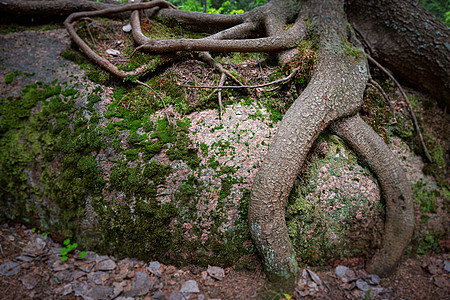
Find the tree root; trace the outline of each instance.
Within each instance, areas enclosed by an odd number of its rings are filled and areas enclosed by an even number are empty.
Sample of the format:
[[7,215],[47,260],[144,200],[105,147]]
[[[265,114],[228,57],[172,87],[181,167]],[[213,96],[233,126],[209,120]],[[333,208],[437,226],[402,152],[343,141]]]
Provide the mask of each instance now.
[[374,80],[370,78],[368,84],[368,86],[372,87],[374,89],[379,92],[389,106],[393,115],[394,121],[393,125],[397,123],[396,115],[396,112],[392,102],[390,98],[385,92],[383,88]]
[[179,86],[191,88],[196,88],[217,89],[240,89],[244,88],[251,89],[260,88],[286,82],[292,80],[293,78],[299,70],[299,68],[294,68],[288,76],[277,80],[262,84],[254,85],[250,85],[230,86],[226,86],[222,85],[216,86],[210,86],[186,85],[178,84]]
[[414,214],[411,188],[407,178],[398,160],[389,149],[380,136],[357,115],[335,122],[331,127],[334,132],[345,140],[353,149],[369,166],[376,176],[380,184],[383,197],[386,203],[386,215],[384,236],[382,248],[376,253],[367,266],[368,272],[377,274],[383,277],[392,274],[401,258],[412,236],[414,225]]
[[270,279],[283,285],[289,285],[296,281],[298,268],[293,247],[289,237],[285,222],[285,213],[287,200],[302,165],[311,146],[319,134],[331,123],[341,117],[352,115],[359,110],[368,77],[366,60],[363,56],[354,61],[350,61],[340,47],[344,42],[340,40],[346,31],[346,26],[343,8],[335,1],[330,2],[317,1],[321,6],[314,11],[321,13],[310,18],[329,25],[328,30],[323,31],[318,50],[319,58],[310,82],[304,91],[291,106],[284,116],[273,139],[263,162],[254,180],[251,195],[249,207],[249,224],[254,243],[262,257],[263,264]]
[[[72,24],[81,18],[101,16],[132,11],[132,22],[139,22],[139,9],[151,9],[154,14],[183,21],[187,24],[199,23],[204,27],[216,23],[220,30],[211,37],[197,40],[189,39],[155,41],[144,36],[138,24],[133,24],[133,35],[140,49],[157,53],[164,53],[180,51],[254,52],[277,52],[295,47],[306,36],[306,27],[303,21],[306,17],[313,23],[311,27],[321,31],[318,52],[319,59],[309,84],[286,113],[271,144],[268,152],[254,180],[249,207],[249,226],[254,243],[261,256],[268,278],[284,287],[290,287],[297,282],[298,268],[294,250],[285,223],[285,211],[287,199],[308,151],[319,134],[332,123],[332,128],[347,141],[369,164],[380,181],[387,208],[386,233],[383,247],[374,257],[368,267],[369,271],[385,276],[394,269],[411,235],[414,223],[410,190],[403,172],[397,161],[381,140],[358,116],[354,116],[361,107],[363,93],[368,79],[368,68],[365,54],[350,57],[343,47],[349,43],[346,39],[348,26],[343,8],[344,0],[302,1],[302,14],[298,15],[297,0],[271,0],[265,5],[240,16],[221,16],[173,10],[171,4],[162,0],[155,0],[150,2],[123,5],[91,12],[81,12],[70,15],[64,23],[71,37],[90,58],[113,74],[122,77],[145,74],[145,65],[132,72],[123,72],[90,49],[76,33]],[[235,88],[224,86],[226,77],[231,75],[206,52],[201,55],[221,73],[219,86],[211,87],[219,90],[219,103],[222,114],[221,88]],[[294,51],[281,53],[278,57],[284,64]],[[261,29],[265,30],[265,35],[257,33]],[[238,88],[250,88],[254,86],[239,86]],[[294,21],[291,28],[285,27]],[[294,77],[294,70],[288,77]],[[363,53],[361,48],[357,53]],[[138,80],[139,84],[147,86]]]
[[131,72],[125,72],[120,70],[114,65],[106,59],[97,54],[79,37],[74,28],[73,23],[82,18],[91,17],[107,16],[115,13],[142,9],[146,9],[154,7],[172,7],[173,5],[163,0],[156,0],[146,3],[142,3],[130,4],[116,7],[108,8],[96,11],[79,12],[71,14],[64,22],[64,24],[69,34],[73,40],[86,54],[90,58],[95,62],[100,65],[108,71],[117,76],[125,79],[128,76],[132,76],[141,75],[147,72],[146,66],[143,66]]
[[381,70],[389,77],[391,78],[401,92],[403,98],[407,104],[408,106],[409,111],[413,120],[414,127],[417,133],[425,155],[427,159],[431,164],[432,160],[432,159],[425,144],[421,131],[419,127],[417,119],[414,110],[411,105],[409,100],[404,90],[395,78],[390,72],[374,59],[369,55],[367,55],[369,61],[376,65]]

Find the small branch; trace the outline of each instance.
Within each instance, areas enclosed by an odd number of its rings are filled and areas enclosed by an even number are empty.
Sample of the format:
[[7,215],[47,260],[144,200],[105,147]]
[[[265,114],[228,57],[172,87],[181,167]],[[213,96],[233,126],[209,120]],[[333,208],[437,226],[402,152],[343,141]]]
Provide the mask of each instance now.
[[[223,108],[222,101],[222,89],[219,88],[218,94],[218,98],[220,113],[220,117],[222,117]],[[223,86],[225,82],[226,76],[226,74],[224,73],[222,73],[221,78],[219,84],[219,86]]]
[[393,115],[394,121],[395,123],[393,124],[397,123],[396,114],[396,112],[394,108],[391,100],[382,87],[374,80],[370,78],[368,84],[371,87],[379,92],[385,100],[385,101],[389,106]]
[[300,68],[294,68],[290,74],[286,77],[278,80],[262,84],[257,85],[245,86],[225,86],[221,85],[217,86],[200,86],[184,85],[180,85],[179,83],[179,86],[191,88],[200,88],[221,89],[226,89],[224,88],[231,89],[249,88],[251,89],[264,87],[280,83],[291,80],[294,75],[296,74],[299,69]]
[[264,76],[261,64],[259,57],[259,55],[257,55],[257,60],[259,67],[261,75],[261,79],[264,80]]
[[411,115],[413,120],[413,123],[419,138],[426,157],[430,163],[432,160],[424,141],[423,138],[421,131],[419,127],[417,119],[414,111],[404,90],[395,78],[390,72],[374,59],[369,55],[367,53],[367,58],[379,68],[387,75],[392,79],[399,89],[404,99],[408,106]]
[[149,89],[160,98],[163,104],[164,108],[164,112],[170,124],[170,116],[167,111],[167,107],[164,100],[160,94],[158,93],[151,87],[145,83],[140,81],[141,80],[136,80],[136,84],[137,83],[143,86],[148,88]]
[[92,34],[89,28],[90,24],[89,22],[88,24],[88,21],[92,21],[92,19],[88,18],[83,18],[83,19],[85,22],[88,33],[93,43],[94,47],[96,47],[96,43]]

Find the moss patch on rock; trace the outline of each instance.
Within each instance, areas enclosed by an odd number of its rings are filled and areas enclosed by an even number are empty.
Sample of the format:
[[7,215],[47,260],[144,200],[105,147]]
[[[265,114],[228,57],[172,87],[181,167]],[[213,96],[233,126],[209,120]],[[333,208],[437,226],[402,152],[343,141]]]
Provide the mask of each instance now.
[[356,157],[338,137],[324,132],[319,138],[314,153],[320,155],[310,159],[310,163],[296,183],[290,198],[287,211],[287,225],[289,233],[300,261],[306,264],[323,264],[328,262],[332,259],[340,259],[360,255],[369,255],[368,251],[374,251],[380,241],[376,236],[383,223],[383,206],[380,201],[380,195],[376,181],[371,175],[369,171],[359,165]]

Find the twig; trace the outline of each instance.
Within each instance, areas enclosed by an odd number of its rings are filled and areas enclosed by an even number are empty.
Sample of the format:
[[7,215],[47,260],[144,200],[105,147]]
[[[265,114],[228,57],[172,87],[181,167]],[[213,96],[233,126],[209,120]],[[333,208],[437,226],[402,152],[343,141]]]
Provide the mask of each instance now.
[[378,91],[382,96],[385,100],[389,106],[393,115],[394,121],[395,123],[393,124],[397,123],[396,114],[396,112],[393,106],[392,102],[390,98],[385,92],[383,88],[374,80],[370,78],[368,84],[370,86],[374,89]]
[[145,83],[140,81],[141,80],[136,80],[137,83],[143,86],[148,88],[149,89],[160,98],[163,104],[164,108],[164,112],[170,124],[170,115],[168,114],[167,107],[164,100],[160,94],[158,93],[151,87]]
[[417,119],[414,111],[405,92],[401,86],[391,73],[379,63],[369,55],[367,53],[367,58],[379,68],[387,75],[392,79],[399,89],[404,99],[408,106],[411,115],[413,120],[413,123],[419,138],[426,157],[431,164],[432,160],[424,141],[423,138],[421,131],[419,127]]
[[241,82],[230,72],[223,67],[221,63],[217,62],[210,54],[209,52],[203,51],[200,53],[200,57],[202,58],[219,72],[222,73],[224,73],[237,83],[240,86],[244,86],[242,82]]
[[[223,89],[219,88],[218,93],[218,98],[220,113],[220,117],[222,117],[223,106],[222,105],[222,90]],[[225,73],[222,73],[221,78],[219,84],[219,86],[223,86],[223,85],[225,82],[226,77]]]
[[86,21],[92,21],[92,19],[88,18],[83,18],[83,19],[85,22],[87,30],[91,39],[93,43],[94,47],[96,47],[96,43],[91,32],[89,28],[90,25],[91,24]]
[[0,251],[3,257],[7,257],[6,256],[3,251],[1,244],[0,247]]
[[261,79],[264,80],[264,76],[262,68],[259,57],[259,55],[257,55],[257,60],[259,67],[261,75]]
[[291,73],[287,77],[274,81],[262,84],[257,85],[245,86],[225,86],[221,85],[217,86],[206,86],[180,85],[179,83],[179,86],[191,88],[198,88],[223,89],[227,88],[228,89],[251,88],[250,89],[263,87],[272,85],[288,81],[294,76],[299,69],[300,68],[294,68]]

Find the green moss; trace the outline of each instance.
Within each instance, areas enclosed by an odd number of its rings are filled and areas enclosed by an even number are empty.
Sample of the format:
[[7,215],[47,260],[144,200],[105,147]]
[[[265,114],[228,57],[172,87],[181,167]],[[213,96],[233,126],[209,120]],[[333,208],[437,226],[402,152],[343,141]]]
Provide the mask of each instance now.
[[15,71],[17,72],[14,72],[6,74],[5,78],[5,82],[6,84],[10,84],[14,79],[14,78],[18,76],[23,72],[19,71]]
[[348,58],[352,58],[357,60],[361,57],[362,53],[350,43],[348,41],[344,41],[341,46],[342,46],[343,51],[344,55],[348,57]]
[[[289,199],[286,221],[289,234],[293,242],[294,248],[301,261],[318,264],[324,264],[329,259],[338,257],[343,258],[358,254],[364,254],[369,247],[363,244],[368,242],[354,239],[354,233],[360,229],[355,217],[358,211],[364,213],[365,218],[374,218],[380,215],[383,209],[379,203],[371,203],[369,199],[362,197],[355,197],[345,191],[341,191],[337,189],[329,191],[330,196],[322,197],[322,191],[316,188],[334,177],[339,178],[344,170],[356,165],[357,169],[353,169],[355,173],[366,176],[370,173],[355,164],[358,159],[348,150],[343,141],[335,136],[324,133],[318,138],[323,144],[326,140],[328,147],[325,157],[315,158],[296,183]],[[326,176],[321,170],[324,166],[327,170]],[[370,229],[366,228],[366,234],[370,234]]]
[[[43,227],[56,229],[60,234],[72,236],[81,230],[76,225],[78,219],[84,216],[84,202],[88,194],[92,196],[100,192],[104,183],[99,174],[95,160],[91,155],[91,151],[99,150],[100,145],[94,131],[89,133],[80,133],[69,129],[68,116],[74,113],[73,100],[69,99],[77,93],[70,89],[62,90],[60,86],[52,86],[39,83],[23,89],[21,98],[2,99],[1,123],[2,133],[2,150],[1,173],[6,175],[0,180],[8,180],[7,189],[2,190],[2,198],[12,203],[18,208],[25,206],[22,212],[17,209],[7,218],[32,222],[28,214],[40,222]],[[54,206],[43,206],[37,202],[33,202],[29,199],[43,200],[50,199]],[[41,105],[41,111],[32,115],[30,110],[37,105]],[[41,175],[37,178],[31,179],[25,174],[31,174],[31,170]],[[58,169],[53,168],[54,164],[58,164]],[[20,137],[13,132],[21,132]],[[18,179],[11,180],[14,176]]]

